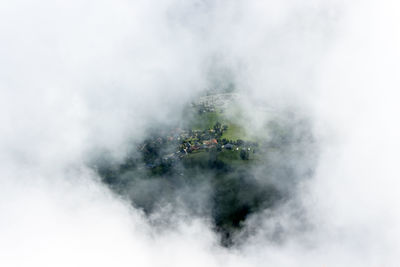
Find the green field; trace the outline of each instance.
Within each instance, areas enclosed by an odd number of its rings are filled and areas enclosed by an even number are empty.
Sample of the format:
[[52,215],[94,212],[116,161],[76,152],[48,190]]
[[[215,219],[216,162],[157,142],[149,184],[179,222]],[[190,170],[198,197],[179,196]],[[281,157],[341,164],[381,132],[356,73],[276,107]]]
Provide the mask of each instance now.
[[246,140],[246,136],[245,129],[237,124],[226,118],[223,113],[216,111],[218,112],[207,112],[199,114],[199,113],[192,114],[190,119],[191,123],[189,124],[192,130],[198,130],[211,129],[218,122],[223,125],[227,125],[228,127],[227,131],[224,132],[221,138],[224,138],[228,140],[237,140],[239,139]]
[[245,129],[244,129],[240,126],[236,124],[228,122],[226,124],[228,127],[227,131],[224,132],[221,138],[224,139],[231,140],[246,139]]
[[190,127],[191,125],[192,130],[198,130],[211,129],[216,123],[217,122],[223,123],[223,119],[222,114],[220,114],[216,112],[208,112],[204,113],[200,113],[202,114],[197,113],[193,114],[193,118],[192,116],[191,121]]

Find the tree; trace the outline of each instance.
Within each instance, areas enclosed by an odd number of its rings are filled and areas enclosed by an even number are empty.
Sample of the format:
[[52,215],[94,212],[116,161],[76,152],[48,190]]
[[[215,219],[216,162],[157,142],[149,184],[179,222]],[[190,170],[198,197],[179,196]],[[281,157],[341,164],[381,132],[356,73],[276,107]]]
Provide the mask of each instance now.
[[248,160],[249,158],[249,152],[247,150],[243,149],[241,149],[240,154],[240,158],[243,160]]
[[216,123],[213,127],[214,130],[217,135],[219,135],[221,132],[221,123],[217,122]]

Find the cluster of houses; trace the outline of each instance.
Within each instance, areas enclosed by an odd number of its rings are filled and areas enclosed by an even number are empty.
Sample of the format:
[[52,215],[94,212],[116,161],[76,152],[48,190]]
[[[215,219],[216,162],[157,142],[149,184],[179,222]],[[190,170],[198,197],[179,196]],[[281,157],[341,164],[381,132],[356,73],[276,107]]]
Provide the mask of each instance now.
[[216,94],[200,97],[197,101],[192,103],[192,106],[197,108],[200,112],[212,112],[216,111],[216,107],[220,108],[221,110],[226,109],[229,105],[229,104],[238,99],[239,99],[239,95],[238,94],[230,93],[226,93],[224,94]]
[[178,156],[182,157],[190,153],[203,151],[207,151],[214,148],[218,151],[227,150],[243,150],[250,151],[252,148],[254,153],[255,147],[259,145],[257,143],[245,142],[242,140],[235,140],[237,141],[223,139],[221,137],[224,131],[226,131],[228,127],[217,122],[212,129],[201,131],[194,131],[182,132],[181,137],[183,137],[180,141],[179,146],[179,150],[166,156],[165,159],[170,159]]
[[193,143],[187,142],[183,143],[180,147],[180,151],[185,153],[186,154],[203,149],[208,149],[216,147],[218,144],[218,143],[217,139],[213,138],[214,139],[206,140],[199,142],[197,141],[192,144]]
[[202,142],[193,142],[195,143],[187,142],[181,144],[180,149],[176,152],[165,155],[161,158],[165,161],[172,161],[172,162],[184,157],[189,154],[192,153],[204,151],[207,151],[214,148],[218,151],[221,151],[225,149],[228,150],[244,151],[249,152],[253,149],[254,153],[254,147],[249,146],[245,146],[237,144],[237,142],[228,143],[224,142],[219,142],[214,138],[209,140],[205,140]]
[[217,151],[228,150],[245,150],[247,154],[253,147],[253,153],[257,144],[246,142],[239,140],[234,141],[221,138],[223,134],[228,128],[228,127],[217,122],[212,129],[204,130],[183,130],[178,128],[163,134],[165,137],[156,136],[149,139],[138,147],[138,148],[148,160],[145,165],[151,168],[159,165],[163,162],[174,162],[186,156],[191,153],[206,151],[212,149],[216,149]]

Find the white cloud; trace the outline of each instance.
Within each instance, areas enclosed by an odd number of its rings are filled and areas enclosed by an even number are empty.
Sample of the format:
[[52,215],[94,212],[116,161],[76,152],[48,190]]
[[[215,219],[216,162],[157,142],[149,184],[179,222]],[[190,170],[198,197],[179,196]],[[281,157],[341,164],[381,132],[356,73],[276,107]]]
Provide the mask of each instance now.
[[[223,266],[396,266],[400,237],[400,228],[397,155],[399,150],[398,103],[400,33],[396,27],[399,23],[396,12],[398,5],[395,1],[368,1],[361,3],[283,1],[279,3],[252,1],[122,1],[3,1],[0,5],[0,138],[0,265],[5,266]],[[315,132],[320,143],[321,156],[315,177],[306,183],[302,196],[306,213],[313,227],[304,232],[294,232],[283,245],[272,244],[258,235],[237,250],[220,248],[208,223],[195,218],[178,219],[176,228],[159,233],[149,225],[145,217],[124,200],[110,192],[84,165],[88,151],[101,145],[121,156],[129,139],[141,138],[144,128],[154,122],[175,118],[175,112],[206,85],[207,68],[210,58],[221,58],[235,75],[235,81],[251,101],[280,105],[295,105],[314,114]],[[272,220],[291,226],[293,218],[290,207],[277,212]],[[268,230],[269,220],[260,227],[260,233]]]

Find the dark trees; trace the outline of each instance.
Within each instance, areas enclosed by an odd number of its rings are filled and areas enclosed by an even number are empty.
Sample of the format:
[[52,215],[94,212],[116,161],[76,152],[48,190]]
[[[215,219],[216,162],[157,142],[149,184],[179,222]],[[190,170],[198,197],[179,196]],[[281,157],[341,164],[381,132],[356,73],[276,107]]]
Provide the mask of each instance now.
[[248,160],[249,158],[249,153],[246,149],[242,149],[240,152],[240,158],[243,160]]

